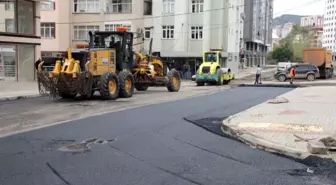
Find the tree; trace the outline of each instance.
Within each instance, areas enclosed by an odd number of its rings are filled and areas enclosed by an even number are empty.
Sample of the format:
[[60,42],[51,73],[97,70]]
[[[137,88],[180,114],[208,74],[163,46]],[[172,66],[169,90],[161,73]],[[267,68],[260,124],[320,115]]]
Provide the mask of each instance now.
[[305,48],[309,48],[310,46],[310,42],[313,37],[315,33],[315,32],[310,30],[310,29],[297,25],[293,25],[293,27],[290,33],[284,38],[280,40],[280,45],[284,47],[287,47],[292,51],[293,55],[292,60],[296,61],[302,59],[302,50]]
[[289,60],[292,60],[293,58],[293,52],[289,47],[283,46],[278,47],[274,48],[275,49],[271,52],[271,56],[273,60],[274,59],[278,62],[285,62]]

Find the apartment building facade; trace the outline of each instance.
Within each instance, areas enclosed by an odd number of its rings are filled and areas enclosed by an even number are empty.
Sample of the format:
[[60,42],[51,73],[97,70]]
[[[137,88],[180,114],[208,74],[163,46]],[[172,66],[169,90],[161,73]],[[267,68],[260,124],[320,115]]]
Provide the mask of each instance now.
[[307,16],[301,17],[300,24],[303,27],[323,27],[323,16],[319,15],[310,15],[312,16]]
[[144,2],[139,0],[89,0],[58,0],[53,3],[44,3],[44,6],[41,10],[42,54],[43,58],[60,56],[62,52],[66,51],[68,47],[79,50],[84,49],[88,46],[87,40],[89,40],[88,31],[112,31],[121,26],[128,27],[130,31],[137,32],[143,27],[143,22],[142,15],[143,17]]
[[247,66],[264,65],[266,64],[267,54],[268,51],[271,46],[272,40],[272,31],[273,9],[273,0],[245,0],[245,14],[247,18],[244,22],[244,39],[245,45],[244,52],[247,59]]
[[335,15],[336,11],[336,1],[334,0],[325,0],[324,16],[323,25],[323,40],[322,46],[334,52],[336,52],[336,19]]
[[34,63],[40,56],[40,1],[26,0],[6,0],[0,2],[0,68],[0,80],[11,81],[34,81],[36,78]]
[[[240,41],[242,37],[243,22],[241,20],[241,15],[244,11],[243,4],[244,0],[214,0],[210,1],[200,0],[188,0],[184,1],[170,0],[158,0],[153,2],[153,10],[152,15],[145,15],[144,28],[146,37],[145,45],[148,45],[150,38],[153,38],[153,51],[166,60],[174,61],[175,67],[179,70],[190,70],[190,75],[194,75],[202,61],[202,53],[211,49],[217,49],[221,50],[225,61],[224,63],[226,67],[230,67],[233,71],[238,72]],[[183,65],[187,68],[181,69]]]

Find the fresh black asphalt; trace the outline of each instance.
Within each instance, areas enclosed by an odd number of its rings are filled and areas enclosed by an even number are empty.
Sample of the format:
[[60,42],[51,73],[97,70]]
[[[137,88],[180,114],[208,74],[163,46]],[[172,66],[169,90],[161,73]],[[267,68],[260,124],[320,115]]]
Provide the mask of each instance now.
[[[225,117],[237,113],[266,100],[292,90],[288,88],[240,87],[214,94],[171,102],[153,105],[91,117],[0,139],[0,185],[7,185],[139,185],[231,185],[285,185],[334,184],[326,179],[306,173],[307,166],[288,159],[255,149],[233,140],[219,136],[188,122],[184,118],[195,120],[207,117]],[[90,138],[99,138],[111,141],[106,144],[91,144],[91,151],[75,153],[59,151],[60,147],[85,140]]]

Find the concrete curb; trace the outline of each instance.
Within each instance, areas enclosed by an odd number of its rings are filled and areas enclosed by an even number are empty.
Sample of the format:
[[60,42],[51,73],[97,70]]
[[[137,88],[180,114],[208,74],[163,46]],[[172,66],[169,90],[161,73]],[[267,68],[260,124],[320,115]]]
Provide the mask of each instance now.
[[30,95],[23,95],[25,96],[20,95],[14,96],[0,97],[0,102],[10,101],[17,100],[32,98],[41,97],[41,95],[39,94],[32,94]]
[[307,84],[238,84],[238,87],[275,87],[292,88],[300,88],[304,87],[319,86],[336,86],[336,83],[311,83]]
[[288,84],[239,84],[236,86],[241,87],[280,87],[289,88],[293,88],[302,87],[302,85],[298,85],[292,84],[294,85]]
[[228,135],[252,147],[252,148],[256,148],[269,152],[283,155],[303,160],[304,159],[311,155],[310,153],[301,151],[297,149],[290,147],[282,145],[279,145],[279,143],[275,143],[267,140],[263,138],[259,137],[247,132],[239,131],[239,130],[229,126],[226,124],[226,120],[225,119],[222,123],[221,129],[223,133]]

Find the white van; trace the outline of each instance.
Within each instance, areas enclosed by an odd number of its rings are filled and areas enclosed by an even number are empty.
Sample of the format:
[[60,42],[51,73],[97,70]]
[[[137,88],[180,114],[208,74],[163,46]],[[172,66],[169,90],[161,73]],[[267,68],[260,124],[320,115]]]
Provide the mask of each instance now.
[[293,63],[287,62],[279,62],[277,66],[277,71],[283,71],[287,69],[289,69],[290,66],[294,64]]

